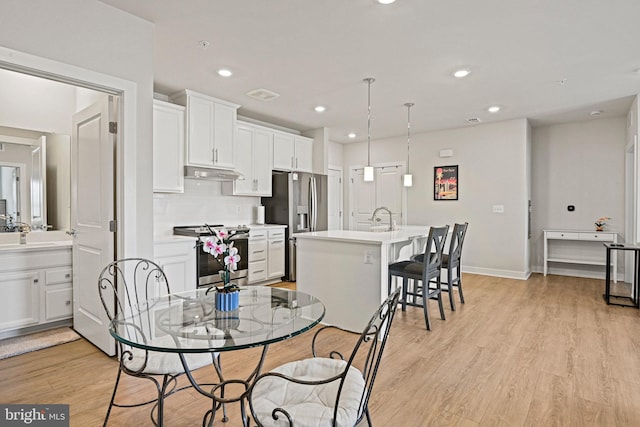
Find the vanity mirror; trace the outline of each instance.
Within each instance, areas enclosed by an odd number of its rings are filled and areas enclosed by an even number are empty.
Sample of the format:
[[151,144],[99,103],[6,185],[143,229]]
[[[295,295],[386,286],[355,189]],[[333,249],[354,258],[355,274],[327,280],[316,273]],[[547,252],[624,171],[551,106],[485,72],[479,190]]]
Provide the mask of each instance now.
[[0,232],[12,232],[18,229],[13,226],[19,223],[25,223],[29,225],[32,231],[48,229],[47,224],[46,187],[46,141],[44,136],[40,138],[28,138],[0,135]]

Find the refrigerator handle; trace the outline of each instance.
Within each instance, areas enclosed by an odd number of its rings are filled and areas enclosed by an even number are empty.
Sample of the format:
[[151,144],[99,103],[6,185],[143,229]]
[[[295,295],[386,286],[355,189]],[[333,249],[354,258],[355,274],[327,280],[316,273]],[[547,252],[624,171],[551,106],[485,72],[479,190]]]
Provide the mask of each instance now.
[[309,225],[310,231],[316,231],[317,223],[317,193],[316,180],[314,176],[311,176],[309,182],[309,217],[310,223]]

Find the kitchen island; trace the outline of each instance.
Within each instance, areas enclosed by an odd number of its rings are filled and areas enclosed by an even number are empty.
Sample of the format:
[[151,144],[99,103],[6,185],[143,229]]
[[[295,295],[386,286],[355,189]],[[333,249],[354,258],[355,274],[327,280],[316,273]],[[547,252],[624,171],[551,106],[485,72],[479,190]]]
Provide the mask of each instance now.
[[372,314],[388,296],[388,264],[396,261],[407,259],[412,255],[423,252],[430,227],[425,225],[418,226],[403,226],[394,231],[368,232],[362,231],[334,230],[295,234],[296,242],[297,290],[311,294],[318,298],[325,304],[326,313],[323,323],[334,325],[355,332],[360,332]]

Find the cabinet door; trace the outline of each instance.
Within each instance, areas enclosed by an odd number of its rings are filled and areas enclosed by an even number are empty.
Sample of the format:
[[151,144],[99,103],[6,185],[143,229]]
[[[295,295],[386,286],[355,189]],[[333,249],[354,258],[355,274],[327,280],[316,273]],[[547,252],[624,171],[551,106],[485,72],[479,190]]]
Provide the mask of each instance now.
[[236,125],[236,108],[216,103],[214,109],[215,114],[214,125],[213,147],[214,151],[213,154],[214,166],[222,168],[234,169],[234,144]]
[[0,274],[0,304],[0,331],[7,330],[34,325],[39,323],[39,273],[36,271],[29,271],[25,272],[21,272]]
[[252,152],[253,141],[254,133],[253,129],[244,126],[238,125],[237,129],[236,150],[236,169],[244,175],[244,180],[238,180],[234,181],[234,195],[252,195],[255,188],[255,182],[253,174],[252,158],[255,153]]
[[289,134],[275,133],[273,139],[273,169],[284,171],[289,171],[293,170],[294,162],[294,136]]
[[182,193],[184,189],[184,107],[160,101],[154,99],[153,116],[153,192],[162,192]]
[[255,195],[271,197],[272,193],[272,172],[273,156],[272,145],[273,135],[270,131],[256,130],[254,134],[252,156],[253,154],[253,178],[255,181],[254,191]]
[[295,141],[295,159],[294,170],[301,172],[305,172],[312,173],[312,162],[313,140],[311,139],[296,136],[294,139]]
[[45,290],[45,321],[54,321],[72,317],[73,313],[72,296],[72,287],[71,283],[66,283],[68,284],[57,285],[49,287]]
[[187,104],[187,119],[188,123],[187,140],[187,163],[196,166],[213,166],[213,161],[214,155],[213,151],[214,129],[214,120],[215,106],[213,102],[194,96],[189,96]]
[[285,234],[283,229],[270,231],[268,246],[268,278],[278,278],[285,275]]
[[[165,257],[155,260],[164,272],[168,282],[171,293],[182,292],[182,291],[195,289],[196,285],[195,280],[191,281],[187,279],[193,271],[188,271],[188,261],[186,256],[175,256],[173,257]],[[159,283],[156,290],[156,296],[160,296],[164,294],[164,291],[159,291],[159,289],[164,289],[164,283]]]

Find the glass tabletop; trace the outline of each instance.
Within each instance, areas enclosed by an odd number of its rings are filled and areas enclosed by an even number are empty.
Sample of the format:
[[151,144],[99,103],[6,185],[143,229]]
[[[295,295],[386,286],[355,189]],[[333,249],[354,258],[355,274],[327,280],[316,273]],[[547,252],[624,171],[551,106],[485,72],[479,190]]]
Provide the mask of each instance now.
[[135,306],[129,312],[121,313],[111,322],[109,330],[112,336],[121,342],[135,347],[154,351],[167,352],[193,353],[209,351],[225,351],[260,346],[287,339],[307,331],[321,321],[325,313],[325,308],[321,301],[306,293],[290,290],[264,286],[241,287],[239,308],[232,311],[219,311],[215,309],[215,291],[206,292],[206,288],[169,295],[145,301]]

